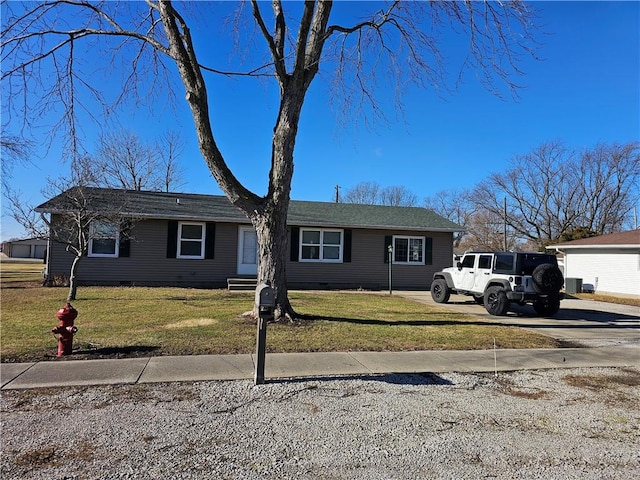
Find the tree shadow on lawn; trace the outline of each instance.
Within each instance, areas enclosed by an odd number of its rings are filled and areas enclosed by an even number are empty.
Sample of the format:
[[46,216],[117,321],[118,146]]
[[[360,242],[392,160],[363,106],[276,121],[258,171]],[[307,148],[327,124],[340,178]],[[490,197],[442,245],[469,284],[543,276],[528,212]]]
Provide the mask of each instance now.
[[[310,320],[323,320],[332,322],[374,326],[429,326],[433,327],[460,326],[511,327],[534,328],[589,329],[638,329],[639,317],[610,314],[602,312],[579,310],[566,310],[561,314],[560,312],[549,320],[575,320],[574,324],[560,323],[556,324],[544,323],[525,323],[524,320],[540,318],[537,314],[531,314],[522,307],[523,310],[511,311],[507,315],[500,317],[486,315],[487,320],[472,319],[466,320],[401,320],[397,321],[372,319],[363,319],[343,317],[306,317]],[[600,324],[586,323],[582,322],[597,322]],[[625,325],[624,321],[631,322]]]
[[[462,320],[400,320],[396,321],[392,320],[366,319],[343,317],[319,316],[305,316],[304,320],[317,321],[324,320],[329,322],[348,323],[361,325],[380,326],[434,326],[459,325],[463,324],[476,323],[475,321],[471,321],[467,322]],[[492,323],[484,322],[476,322],[482,324],[492,325]]]
[[64,357],[75,360],[82,359],[99,359],[136,358],[148,356],[154,352],[160,350],[160,346],[134,345],[136,346],[86,348],[74,349],[71,356]]
[[[570,320],[595,322],[605,324],[594,326],[585,326],[585,328],[637,328],[640,323],[640,315],[633,315],[589,309],[584,309],[562,308],[562,305],[560,309],[553,317],[543,317],[558,320]],[[510,308],[511,317],[533,318],[539,317],[531,307],[514,304]],[[563,325],[563,328],[580,328],[580,325]],[[626,323],[630,325],[623,325]]]

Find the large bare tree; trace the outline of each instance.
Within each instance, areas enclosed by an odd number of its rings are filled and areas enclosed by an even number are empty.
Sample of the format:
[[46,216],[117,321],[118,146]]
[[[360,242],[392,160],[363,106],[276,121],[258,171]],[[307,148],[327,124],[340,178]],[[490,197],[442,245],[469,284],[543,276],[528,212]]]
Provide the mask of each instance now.
[[[248,15],[262,42],[250,44],[255,65],[240,71],[201,64],[199,48],[224,48],[197,41],[197,19],[208,24],[222,20],[212,6],[206,13],[196,12],[196,4],[184,5],[165,0],[138,2],[93,2],[81,0],[53,0],[41,3],[3,4],[2,77],[9,95],[5,118],[35,119],[37,115],[24,111],[62,104],[64,122],[60,122],[73,150],[78,135],[77,113],[92,111],[80,89],[109,109],[132,97],[140,101],[146,88],[156,100],[161,83],[178,73],[194,122],[201,153],[215,179],[230,201],[245,213],[257,230],[259,249],[258,282],[270,281],[276,291],[277,317],[295,315],[288,298],[285,267],[287,256],[287,217],[298,127],[307,93],[322,65],[346,106],[381,115],[382,109],[376,95],[393,91],[399,97],[409,81],[421,86],[446,87],[443,38],[451,30],[465,36],[468,50],[459,72],[470,68],[485,87],[496,93],[517,90],[518,59],[533,52],[535,15],[524,2],[480,2],[464,1],[361,3],[341,3],[335,6],[336,11],[346,5],[338,23],[331,22],[334,5],[331,1],[284,2],[275,0],[268,4],[252,0],[237,16]],[[207,78],[216,75],[260,76],[278,83],[279,107],[274,123],[271,150],[264,155],[271,165],[264,197],[249,190],[233,174],[216,140],[211,118],[223,115],[209,100]],[[121,93],[109,104],[106,92],[81,73],[83,55],[99,59],[102,52],[111,69],[115,65],[125,72]],[[254,38],[253,31],[238,30],[238,42],[245,45]],[[51,78],[43,74],[45,63],[54,73]],[[239,30],[250,22],[236,21]],[[379,80],[389,73],[391,83]],[[36,100],[19,101],[32,94]],[[168,89],[166,95],[178,92]]]
[[472,194],[477,211],[485,210],[497,217],[503,216],[505,198],[507,203],[507,224],[520,239],[536,244],[540,248],[565,236],[577,229],[584,229],[598,235],[620,231],[639,200],[640,174],[640,143],[632,142],[625,144],[601,144],[578,151],[568,149],[561,141],[550,141],[535,148],[529,153],[514,157],[509,168],[501,172],[495,172],[477,185]]
[[15,135],[9,134],[3,131],[0,140],[0,152],[1,164],[0,175],[2,178],[2,184],[3,188],[7,188],[12,177],[12,170],[15,164],[26,164],[31,160],[30,157],[33,146],[33,142],[23,137]]

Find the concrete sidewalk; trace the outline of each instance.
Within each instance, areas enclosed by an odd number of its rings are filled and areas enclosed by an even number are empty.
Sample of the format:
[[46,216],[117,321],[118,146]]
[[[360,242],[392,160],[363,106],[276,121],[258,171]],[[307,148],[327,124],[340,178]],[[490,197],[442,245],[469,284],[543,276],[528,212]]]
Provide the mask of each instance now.
[[[364,376],[388,373],[486,372],[581,367],[640,367],[640,347],[636,346],[591,348],[453,351],[293,353],[266,354],[265,378],[267,382],[282,379],[346,376]],[[0,381],[3,389],[24,389],[49,387],[194,381],[254,379],[254,354],[227,355],[175,356],[105,360],[52,361],[32,363],[0,363]]]

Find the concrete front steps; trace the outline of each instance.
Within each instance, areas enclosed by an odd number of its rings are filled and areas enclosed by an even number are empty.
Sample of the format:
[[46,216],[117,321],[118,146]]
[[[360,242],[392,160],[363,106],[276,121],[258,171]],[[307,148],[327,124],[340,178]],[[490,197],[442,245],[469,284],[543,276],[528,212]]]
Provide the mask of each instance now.
[[257,277],[238,277],[236,278],[228,278],[227,281],[229,291],[254,290],[256,289],[257,283]]

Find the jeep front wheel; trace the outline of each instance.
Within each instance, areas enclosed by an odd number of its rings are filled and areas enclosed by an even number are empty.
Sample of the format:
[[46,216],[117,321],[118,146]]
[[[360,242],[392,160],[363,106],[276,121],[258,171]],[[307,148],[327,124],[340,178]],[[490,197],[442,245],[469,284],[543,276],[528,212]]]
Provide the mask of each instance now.
[[431,295],[433,299],[436,303],[447,303],[450,297],[451,293],[445,279],[440,278],[433,281],[431,287]]
[[503,288],[497,286],[493,286],[488,288],[484,296],[484,306],[488,313],[495,316],[505,316],[509,307],[509,301]]

